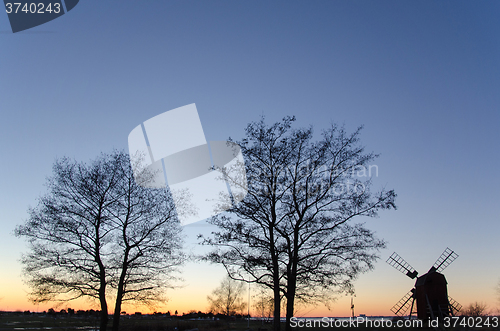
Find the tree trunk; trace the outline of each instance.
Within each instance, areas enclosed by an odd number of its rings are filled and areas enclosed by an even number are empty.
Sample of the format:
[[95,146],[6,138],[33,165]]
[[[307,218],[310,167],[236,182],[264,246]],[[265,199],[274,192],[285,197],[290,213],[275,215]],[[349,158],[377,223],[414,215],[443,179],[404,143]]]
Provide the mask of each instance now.
[[291,268],[287,271],[287,275],[286,298],[287,299],[286,306],[286,323],[285,330],[290,331],[292,330],[290,322],[291,317],[293,317],[294,311],[294,302],[296,290],[296,285],[297,279],[296,274],[297,268],[297,264],[295,263],[296,259],[292,256],[292,264]]
[[101,277],[101,286],[99,290],[99,298],[101,307],[100,318],[100,331],[105,331],[107,330],[108,318],[108,309],[106,300],[105,295],[105,280],[103,286],[102,282],[103,284],[102,278],[104,278],[105,277]]
[[[280,308],[281,304],[280,295],[280,281],[279,272],[278,253],[275,246],[274,240],[274,220],[269,228],[269,237],[270,251],[272,260],[273,270],[273,284],[274,302],[273,331],[280,331],[280,326],[281,322],[280,317]],[[271,211],[273,220],[277,219],[276,218],[274,209]]]
[[297,278],[298,256],[298,243],[299,233],[297,228],[295,228],[294,233],[293,250],[290,259],[291,266],[287,267],[287,280],[288,278],[287,287],[286,295],[287,294],[286,322],[285,331],[291,331],[292,329],[290,322],[290,320],[293,316],[294,312],[294,301],[296,292]]
[[123,263],[117,290],[117,294],[113,319],[112,331],[119,331],[119,322],[121,314],[121,308],[124,291],[125,278],[128,270],[128,266],[129,248],[127,247],[125,251]]
[[119,285],[117,293],[117,296],[115,304],[115,308],[114,312],[113,319],[112,331],[118,331],[119,329],[119,322],[121,314],[121,309],[123,294],[123,283],[121,278],[119,284]]
[[[291,331],[292,329],[290,322],[291,317],[293,317],[294,312],[294,308],[295,288],[295,280],[292,286],[288,286],[287,293],[287,299],[286,318],[286,322],[285,331]],[[289,280],[289,285],[290,285],[290,281]]]
[[[278,269],[279,271],[278,259],[275,252],[274,247],[274,243],[275,242],[271,241],[272,244],[271,249],[271,253],[273,260],[273,267],[274,270],[273,275],[273,283],[274,305],[273,328],[274,331],[280,331],[280,323],[281,325],[280,315],[281,301],[280,294],[281,296],[280,289],[280,279]],[[273,238],[273,234],[271,231],[271,238]]]
[[96,225],[96,229],[95,254],[95,260],[99,267],[99,298],[101,307],[100,320],[100,331],[107,331],[107,326],[109,317],[108,314],[108,308],[106,298],[106,285],[107,287],[106,278],[106,270],[100,256],[100,234],[101,218],[100,220],[101,211],[99,211],[99,219]]
[[273,330],[276,331],[280,331],[280,322],[281,324],[280,315],[280,305],[281,307],[280,300],[280,296],[279,279],[278,282],[278,287],[276,284],[274,287],[274,311],[273,326]]

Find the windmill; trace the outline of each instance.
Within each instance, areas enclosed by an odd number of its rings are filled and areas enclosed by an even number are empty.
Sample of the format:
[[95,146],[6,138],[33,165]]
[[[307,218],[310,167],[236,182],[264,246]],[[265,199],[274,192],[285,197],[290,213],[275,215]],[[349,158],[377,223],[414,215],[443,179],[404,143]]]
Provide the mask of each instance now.
[[[410,318],[415,312],[418,318],[422,320],[441,318],[448,316],[452,316],[461,309],[461,305],[447,295],[447,282],[445,277],[441,272],[453,262],[459,255],[447,247],[427,273],[417,278],[418,272],[395,252],[388,258],[386,262],[412,279],[416,279],[415,286],[401,299],[391,308],[392,312],[399,316],[404,316],[410,307],[408,317]],[[416,312],[413,311],[416,306]]]

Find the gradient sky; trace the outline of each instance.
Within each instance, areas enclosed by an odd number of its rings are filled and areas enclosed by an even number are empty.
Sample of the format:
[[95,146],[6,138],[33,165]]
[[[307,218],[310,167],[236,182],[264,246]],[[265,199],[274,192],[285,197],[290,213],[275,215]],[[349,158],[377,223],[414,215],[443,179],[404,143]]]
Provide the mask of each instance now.
[[[359,219],[389,242],[374,270],[361,276],[356,283],[356,314],[391,315],[390,309],[414,284],[383,261],[395,250],[422,274],[428,269],[447,246],[461,255],[445,272],[450,296],[464,305],[477,301],[486,302],[492,311],[500,306],[494,289],[500,278],[499,169],[500,109],[500,2],[494,1],[182,1],[82,0],[70,13],[38,27],[12,35],[6,14],[0,14],[0,158],[0,310],[44,310],[51,305],[35,307],[26,300],[27,288],[22,284],[20,258],[26,243],[12,235],[14,227],[26,219],[28,206],[35,206],[56,157],[69,156],[85,162],[115,148],[127,148],[127,135],[138,124],[162,112],[196,102],[207,140],[242,139],[244,126],[264,114],[270,123],[289,115],[297,116],[297,126],[313,125],[318,133],[332,122],[344,124],[349,131],[365,124],[361,137],[367,149],[382,154],[376,162],[380,175],[374,179],[374,189],[391,188],[396,190],[398,210],[380,213],[379,219]],[[206,297],[218,284],[225,273],[220,266],[190,263],[184,268],[184,288],[167,292],[171,299],[161,310],[207,310]],[[324,306],[301,308],[296,316],[347,316],[350,298],[341,296],[330,312]],[[211,231],[204,221],[185,227],[189,243],[194,243],[196,233]],[[198,251],[197,245],[189,244],[189,250]]]

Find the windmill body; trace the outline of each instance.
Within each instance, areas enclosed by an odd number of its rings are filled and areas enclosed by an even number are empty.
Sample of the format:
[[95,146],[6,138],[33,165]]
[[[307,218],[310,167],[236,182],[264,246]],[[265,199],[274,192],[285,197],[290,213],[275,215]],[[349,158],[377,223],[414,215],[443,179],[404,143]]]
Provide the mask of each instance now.
[[[412,279],[416,278],[415,287],[411,290],[390,309],[398,316],[405,316],[409,309],[408,317],[410,318],[415,312],[419,319],[425,320],[452,316],[461,309],[461,305],[448,296],[446,278],[441,272],[459,256],[452,249],[447,248],[426,274],[417,278],[418,272],[397,254],[393,253],[386,262]],[[413,311],[416,307],[416,312]]]
[[436,271],[430,271],[422,276],[418,277],[415,286],[415,294],[417,313],[417,318],[424,320],[438,316],[451,316],[453,315],[449,308],[449,303],[447,289],[447,282],[444,275]]

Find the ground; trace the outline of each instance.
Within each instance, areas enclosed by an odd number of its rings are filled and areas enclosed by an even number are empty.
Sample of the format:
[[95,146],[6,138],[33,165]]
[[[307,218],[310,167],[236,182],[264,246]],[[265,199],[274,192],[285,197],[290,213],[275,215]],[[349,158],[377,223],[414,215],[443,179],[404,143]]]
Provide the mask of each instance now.
[[[248,321],[243,319],[227,321],[221,320],[184,319],[161,316],[142,315],[141,316],[122,316],[120,323],[120,331],[206,331],[210,330],[219,331],[272,331],[272,325],[268,323],[264,323],[260,321],[250,321],[250,328],[248,328]],[[0,331],[15,330],[38,330],[69,331],[83,330],[88,331],[98,331],[98,318],[95,316],[60,315],[16,313],[8,312],[0,312]],[[380,328],[359,326],[361,327],[329,327],[293,328],[294,331],[325,331],[343,329],[341,330],[352,331],[357,330],[361,331],[391,329],[394,330],[436,330],[440,329],[453,331],[472,330],[479,330],[483,331],[492,330],[500,330],[499,326],[495,327],[465,328],[461,327],[451,328],[393,328],[382,327]],[[285,326],[283,322],[281,330],[285,330]],[[112,320],[108,328],[111,329]]]

